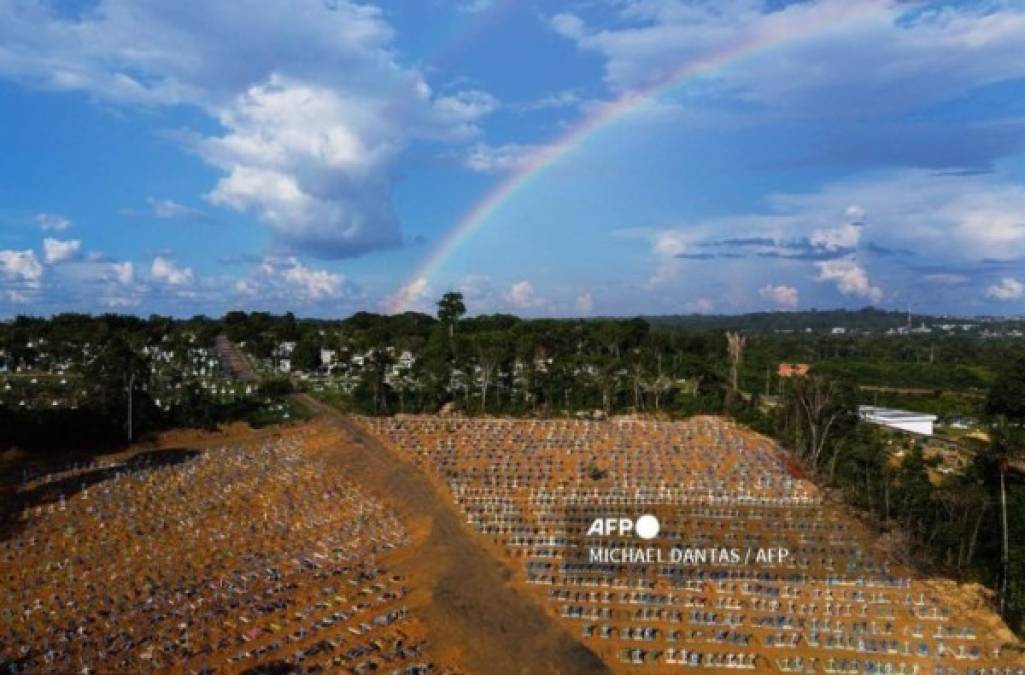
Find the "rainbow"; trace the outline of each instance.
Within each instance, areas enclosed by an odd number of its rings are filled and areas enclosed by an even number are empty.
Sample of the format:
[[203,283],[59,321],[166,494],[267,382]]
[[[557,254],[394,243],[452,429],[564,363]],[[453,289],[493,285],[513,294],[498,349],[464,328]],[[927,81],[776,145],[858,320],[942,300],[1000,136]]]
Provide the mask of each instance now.
[[405,283],[386,303],[389,313],[398,313],[408,310],[426,288],[429,279],[444,263],[460,243],[481,226],[498,208],[524,189],[547,168],[582,144],[597,132],[634,110],[644,103],[693,78],[710,73],[760,52],[802,39],[846,22],[883,12],[893,7],[891,0],[850,0],[839,3],[831,3],[798,19],[780,16],[769,29],[741,44],[707,54],[683,65],[651,84],[600,105],[562,136],[533,152],[518,170],[505,177],[468,211],[444,236],[441,241],[419,265]]

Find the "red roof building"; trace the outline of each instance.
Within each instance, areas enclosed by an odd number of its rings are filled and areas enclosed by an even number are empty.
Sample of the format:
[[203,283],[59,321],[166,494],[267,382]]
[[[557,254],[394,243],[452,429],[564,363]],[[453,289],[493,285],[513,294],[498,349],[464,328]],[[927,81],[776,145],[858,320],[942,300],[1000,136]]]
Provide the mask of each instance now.
[[802,363],[790,363],[782,362],[778,364],[777,374],[778,376],[784,378],[807,375],[810,368],[810,364]]

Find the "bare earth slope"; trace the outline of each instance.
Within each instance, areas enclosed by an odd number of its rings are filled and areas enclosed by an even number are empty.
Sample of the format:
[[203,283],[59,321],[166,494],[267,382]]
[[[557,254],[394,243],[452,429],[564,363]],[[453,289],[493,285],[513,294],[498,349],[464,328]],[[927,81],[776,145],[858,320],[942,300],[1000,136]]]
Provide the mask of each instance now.
[[600,673],[609,671],[602,661],[555,620],[534,599],[517,591],[510,583],[511,572],[482,546],[473,533],[461,523],[455,507],[439,494],[426,475],[363,430],[356,422],[305,396],[302,401],[347,432],[355,441],[335,454],[354,481],[394,509],[401,520],[412,529],[428,526],[429,534],[413,544],[415,550],[394,568],[409,579],[414,589],[424,589],[422,597],[409,598],[415,612],[433,627],[433,649],[443,662],[457,664],[474,673]]

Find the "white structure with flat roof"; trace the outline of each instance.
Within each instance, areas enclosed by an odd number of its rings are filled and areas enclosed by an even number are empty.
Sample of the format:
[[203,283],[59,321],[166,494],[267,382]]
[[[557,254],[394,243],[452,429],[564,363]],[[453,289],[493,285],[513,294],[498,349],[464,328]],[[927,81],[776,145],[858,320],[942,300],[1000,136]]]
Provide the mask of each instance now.
[[862,420],[894,429],[929,436],[933,435],[933,425],[937,419],[937,415],[866,405],[862,405],[858,407],[859,416]]

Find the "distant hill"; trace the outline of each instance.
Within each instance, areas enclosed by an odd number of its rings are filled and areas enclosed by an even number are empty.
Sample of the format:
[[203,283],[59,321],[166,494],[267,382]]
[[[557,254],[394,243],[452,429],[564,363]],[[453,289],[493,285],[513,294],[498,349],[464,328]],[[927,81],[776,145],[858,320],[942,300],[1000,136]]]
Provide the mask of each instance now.
[[[876,333],[908,326],[908,313],[867,307],[859,310],[841,309],[761,312],[735,315],[711,315],[703,314],[648,316],[642,317],[655,328],[673,330],[739,330],[747,332],[802,332],[809,329],[813,332],[828,332],[835,328],[842,328],[850,332],[869,332]],[[973,324],[977,327],[996,328],[1023,327],[1025,320],[993,317],[958,317],[911,314],[911,326],[918,327],[924,324],[929,327],[953,324]]]

